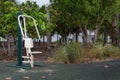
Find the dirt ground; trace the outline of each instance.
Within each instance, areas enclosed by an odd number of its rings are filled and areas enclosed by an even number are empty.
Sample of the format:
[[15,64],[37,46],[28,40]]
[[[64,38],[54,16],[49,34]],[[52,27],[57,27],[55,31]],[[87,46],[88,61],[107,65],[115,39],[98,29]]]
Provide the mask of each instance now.
[[[33,49],[32,47],[32,51],[40,51],[43,53],[41,54],[35,54],[35,56],[34,54],[35,60],[42,61],[46,61],[48,57],[52,55],[55,51],[57,47],[55,46],[51,46],[50,50],[49,48],[48,50],[47,45],[46,43],[39,43],[41,44],[36,44],[36,45]],[[6,54],[5,53],[2,47],[0,47],[0,61],[16,61],[18,56],[17,57],[18,53],[17,49],[15,50],[13,56],[9,56]],[[26,55],[25,49],[23,46],[22,53],[24,55]]]

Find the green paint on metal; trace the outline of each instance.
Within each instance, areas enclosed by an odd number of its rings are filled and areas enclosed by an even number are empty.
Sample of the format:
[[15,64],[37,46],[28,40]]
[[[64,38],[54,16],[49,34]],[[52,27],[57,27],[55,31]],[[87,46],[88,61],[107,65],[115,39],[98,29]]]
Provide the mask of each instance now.
[[[22,66],[22,37],[19,25],[18,26],[18,61],[17,66]],[[19,16],[21,13],[18,13]]]

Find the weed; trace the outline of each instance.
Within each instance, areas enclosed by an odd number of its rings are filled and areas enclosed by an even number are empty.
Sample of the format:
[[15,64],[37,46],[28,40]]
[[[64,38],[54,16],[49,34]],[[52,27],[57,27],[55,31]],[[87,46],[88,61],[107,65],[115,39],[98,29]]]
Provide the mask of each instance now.
[[76,63],[74,62],[79,62],[82,56],[82,51],[81,44],[77,43],[71,43],[65,46],[60,47],[52,57],[53,58],[55,62],[66,63],[74,63],[72,62]]

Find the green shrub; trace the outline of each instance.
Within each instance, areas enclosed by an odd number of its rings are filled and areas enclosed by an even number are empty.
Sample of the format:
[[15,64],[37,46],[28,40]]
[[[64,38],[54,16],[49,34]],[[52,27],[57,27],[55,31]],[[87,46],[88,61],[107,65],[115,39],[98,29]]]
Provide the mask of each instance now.
[[103,56],[108,57],[120,57],[120,49],[118,47],[110,46],[104,46],[103,51]]
[[67,63],[75,63],[80,62],[83,52],[82,51],[81,44],[77,43],[71,43],[65,46],[60,47],[52,57],[54,60],[54,62]]
[[61,47],[56,51],[52,57],[54,61],[55,62],[64,63],[68,63],[69,60],[68,57],[66,49],[66,47],[62,46],[64,47]]
[[96,45],[98,46],[92,48],[90,51],[91,56],[89,57],[96,58],[102,58],[115,57],[120,57],[120,49],[117,47],[116,47],[109,45],[104,46],[100,45]]
[[70,63],[80,62],[81,58],[83,54],[83,53],[82,49],[81,44],[77,43],[71,43],[67,45],[66,44],[66,48],[69,60]]
[[94,47],[89,50],[89,55],[90,53],[89,57],[92,58],[102,58],[102,46],[98,45]]
[[50,59],[54,60],[53,61],[53,62],[66,63],[76,63],[88,61],[94,59],[99,59],[114,58],[120,58],[120,51],[119,47],[115,47],[111,45],[101,46],[103,45],[99,44],[91,48],[85,48],[80,45],[82,44],[76,43],[72,43],[68,44],[64,46],[62,46],[59,48],[58,49],[53,55]]

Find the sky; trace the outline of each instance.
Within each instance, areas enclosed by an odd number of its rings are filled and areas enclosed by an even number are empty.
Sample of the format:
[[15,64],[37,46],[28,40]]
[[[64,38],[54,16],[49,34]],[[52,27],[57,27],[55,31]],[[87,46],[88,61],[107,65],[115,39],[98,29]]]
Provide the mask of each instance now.
[[[49,4],[49,0],[29,0],[32,1],[36,1],[37,4],[41,7],[42,5],[46,5]],[[27,1],[25,0],[16,0],[20,3]]]

